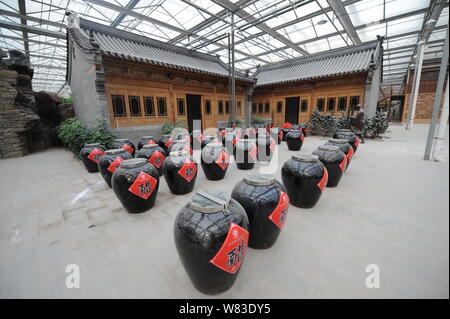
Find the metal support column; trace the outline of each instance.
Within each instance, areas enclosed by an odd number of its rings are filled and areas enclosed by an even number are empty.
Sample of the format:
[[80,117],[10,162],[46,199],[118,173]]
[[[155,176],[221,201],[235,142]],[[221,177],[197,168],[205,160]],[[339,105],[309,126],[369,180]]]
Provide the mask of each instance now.
[[444,45],[444,51],[441,60],[440,68],[437,85],[436,89],[433,109],[432,116],[428,133],[425,151],[424,158],[426,160],[430,160],[432,147],[433,147],[433,142],[436,130],[437,115],[438,115],[440,104],[441,106],[442,94],[443,88],[446,76],[449,54],[449,26],[447,25],[446,37]]
[[419,90],[420,84],[422,67],[425,44],[422,40],[418,44],[417,56],[414,74],[412,96],[409,111],[408,117],[408,121],[405,128],[407,130],[412,130],[414,122],[416,107]]
[[233,82],[231,83],[232,89],[232,105],[231,103],[232,108],[231,112],[232,116],[232,121],[234,122],[235,121],[236,103],[236,97],[235,76],[235,59],[234,42],[235,44],[234,37],[234,27],[235,29],[234,20],[234,13],[232,13],[231,18],[231,64],[232,70],[231,68],[232,76],[231,81]]

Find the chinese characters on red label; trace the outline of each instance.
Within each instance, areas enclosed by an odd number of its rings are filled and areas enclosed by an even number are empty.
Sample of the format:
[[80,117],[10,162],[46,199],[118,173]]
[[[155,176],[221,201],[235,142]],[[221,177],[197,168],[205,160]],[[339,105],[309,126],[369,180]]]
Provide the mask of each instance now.
[[184,164],[183,165],[178,172],[187,182],[189,182],[196,176],[197,170],[197,166],[192,160],[188,159],[184,162]]
[[124,161],[124,159],[120,157],[118,157],[113,160],[107,169],[112,173],[114,173],[119,166],[120,166],[120,162]]
[[224,170],[227,169],[229,161],[229,156],[226,152],[222,152],[219,156],[217,160],[216,159],[216,164]]
[[90,153],[88,156],[89,159],[94,162],[97,163],[99,162],[100,158],[104,155],[104,151],[100,150],[101,149],[94,148]]
[[127,151],[131,154],[132,154],[134,150],[133,147],[132,147],[129,145],[125,143],[126,144],[123,144],[121,148]]
[[161,152],[157,151],[156,150],[148,160],[151,164],[157,168],[160,168],[164,162],[165,158],[165,157]]
[[284,225],[286,221],[287,217],[287,213],[289,205],[289,199],[288,195],[283,192],[280,192],[280,198],[277,206],[270,216],[269,217],[269,218],[275,225],[281,229]]
[[213,264],[219,268],[229,273],[233,274],[237,272],[243,261],[247,251],[249,234],[247,230],[234,223],[230,223],[230,228],[226,238],[220,249],[214,257],[209,262]]
[[153,177],[144,172],[140,172],[134,183],[130,186],[128,190],[132,193],[146,200],[150,197],[154,190],[157,185],[157,180]]

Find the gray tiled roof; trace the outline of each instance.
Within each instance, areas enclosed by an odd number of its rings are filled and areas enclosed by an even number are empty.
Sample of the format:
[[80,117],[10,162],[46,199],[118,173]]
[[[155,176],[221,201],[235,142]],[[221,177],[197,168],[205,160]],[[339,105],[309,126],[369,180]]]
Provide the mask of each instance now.
[[358,46],[332,51],[326,53],[313,56],[270,65],[261,67],[257,71],[253,76],[257,78],[257,86],[271,85],[277,83],[283,83],[327,77],[365,71],[369,70],[373,58],[376,62],[379,53],[379,49],[377,49],[378,41]]
[[[68,31],[75,43],[85,51],[98,52],[105,55],[124,59],[153,64],[200,73],[223,77],[228,77],[229,73],[227,66],[221,61],[219,57],[192,51],[187,49],[131,33],[106,26],[83,19],[79,19],[79,27],[73,24],[69,24]],[[246,78],[243,74],[237,73],[236,77],[242,80],[254,82],[253,78]]]

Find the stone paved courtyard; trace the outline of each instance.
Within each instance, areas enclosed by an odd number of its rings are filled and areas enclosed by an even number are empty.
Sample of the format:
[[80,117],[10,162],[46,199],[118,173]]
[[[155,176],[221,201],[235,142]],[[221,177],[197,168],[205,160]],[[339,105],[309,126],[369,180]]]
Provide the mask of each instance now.
[[[317,206],[308,210],[290,207],[287,223],[274,247],[267,250],[249,250],[236,284],[219,298],[358,298],[449,297],[449,183],[448,142],[445,163],[422,160],[428,125],[416,125],[413,132],[406,132],[402,126],[392,126],[386,140],[369,140],[361,146],[338,188],[326,189]],[[125,211],[99,174],[88,174],[70,152],[57,148],[24,157],[0,161],[0,297],[5,298],[82,298],[86,297],[103,298],[202,298],[207,297],[194,289],[178,258],[173,239],[173,224],[175,216],[191,195],[173,196],[162,177],[155,207],[141,215],[130,215]],[[195,191],[217,188],[229,192],[247,171],[240,171],[231,163],[224,181],[207,181],[200,167]],[[78,264],[81,270],[80,289],[68,289],[65,285],[67,264]],[[380,267],[381,288],[367,289],[365,267],[376,263]],[[326,141],[319,137],[307,137],[300,153],[309,153]],[[292,154],[282,142],[275,174],[279,180],[282,163]],[[253,171],[272,169],[259,165]]]

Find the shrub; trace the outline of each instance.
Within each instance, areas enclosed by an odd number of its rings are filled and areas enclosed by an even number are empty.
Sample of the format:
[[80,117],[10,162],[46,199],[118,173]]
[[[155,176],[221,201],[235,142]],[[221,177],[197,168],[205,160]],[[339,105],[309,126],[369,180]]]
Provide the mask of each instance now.
[[79,157],[79,153],[84,144],[98,142],[108,148],[110,147],[115,138],[106,128],[106,123],[104,119],[97,119],[97,126],[94,128],[88,128],[81,123],[77,118],[70,118],[66,121],[57,127],[56,131],[57,137],[61,140],[62,144],[75,154],[76,157]]
[[162,129],[162,134],[165,135],[171,134],[172,131],[176,128],[181,128],[188,129],[188,125],[183,121],[182,120],[178,120],[175,125],[172,122],[168,121],[163,124]]
[[70,97],[60,97],[60,98],[62,102],[62,103],[67,104],[71,104],[73,103],[72,96],[68,96]]
[[254,125],[265,124],[266,122],[266,120],[262,118],[256,117],[252,117],[251,124]]
[[239,117],[235,117],[235,119],[234,121],[230,120],[227,122],[227,126],[229,127],[233,127],[231,126],[236,125],[236,127],[244,128],[246,126],[246,122]]
[[389,121],[387,117],[384,113],[380,112],[377,112],[375,116],[370,119],[367,119],[364,126],[367,127],[365,131],[365,135],[369,135],[373,138],[379,137],[381,135],[385,133],[389,126]]

